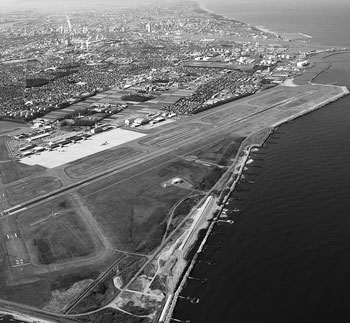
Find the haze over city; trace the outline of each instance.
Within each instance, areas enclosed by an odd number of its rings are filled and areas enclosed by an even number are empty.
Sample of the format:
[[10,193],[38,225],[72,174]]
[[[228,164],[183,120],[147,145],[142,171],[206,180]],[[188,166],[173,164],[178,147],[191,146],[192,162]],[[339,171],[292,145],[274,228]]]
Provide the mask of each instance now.
[[348,198],[350,169],[342,164],[349,159],[344,148],[350,145],[349,123],[350,45],[345,0],[332,7],[327,1],[227,0],[188,1],[184,0],[69,0],[55,1],[33,0],[0,0],[0,322],[81,323],[205,323],[260,322],[307,323],[340,322],[339,317],[349,315],[350,287],[346,248],[350,229]]

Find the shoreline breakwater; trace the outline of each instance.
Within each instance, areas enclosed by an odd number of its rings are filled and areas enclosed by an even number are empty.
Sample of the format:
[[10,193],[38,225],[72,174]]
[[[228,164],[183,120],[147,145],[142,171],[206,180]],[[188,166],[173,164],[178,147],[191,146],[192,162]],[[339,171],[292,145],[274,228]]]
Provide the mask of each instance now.
[[[159,322],[162,323],[167,323],[171,322],[173,312],[181,292],[184,287],[189,276],[197,261],[200,254],[206,243],[208,238],[212,232],[217,221],[220,220],[220,216],[229,198],[235,190],[237,185],[241,179],[245,167],[252,149],[260,149],[268,139],[277,129],[281,125],[292,121],[328,105],[329,104],[342,98],[350,93],[346,86],[341,86],[342,92],[318,104],[312,106],[290,116],[273,123],[270,127],[263,130],[264,133],[262,138],[259,138],[259,133],[261,136],[261,131],[251,135],[244,140],[231,166],[222,178],[230,174],[222,188],[221,194],[225,193],[220,200],[217,212],[213,213],[211,218],[208,222],[208,226],[204,228],[205,234],[201,241],[197,250],[189,261],[179,283],[174,293],[169,295],[165,303]],[[193,247],[200,242],[196,241],[192,246]],[[187,253],[188,255],[190,248]]]

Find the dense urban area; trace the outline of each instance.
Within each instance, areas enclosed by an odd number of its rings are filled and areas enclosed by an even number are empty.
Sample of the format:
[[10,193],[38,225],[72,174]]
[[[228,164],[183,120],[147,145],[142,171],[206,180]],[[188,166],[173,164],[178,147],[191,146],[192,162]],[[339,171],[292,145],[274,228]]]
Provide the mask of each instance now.
[[[312,49],[304,35],[294,35],[290,38],[212,13],[193,1],[154,0],[151,5],[130,5],[81,6],[9,11],[0,14],[0,236],[0,313],[21,313],[23,321],[72,323],[127,322],[139,323],[186,322],[171,316],[178,298],[196,304],[197,299],[180,295],[181,285],[191,267],[189,253],[196,241],[200,230],[213,226],[215,222],[233,224],[225,208],[229,194],[240,181],[251,148],[262,143],[277,124],[300,115],[348,93],[346,88],[311,84],[312,75],[319,73],[319,62],[311,60],[316,54],[332,52],[336,49]],[[307,68],[315,72],[298,85],[290,79],[304,76]]]
[[[266,46],[262,43],[267,39],[277,37],[240,22],[203,11],[200,7],[186,6],[164,6],[156,7],[121,8],[113,11],[100,8],[84,12],[83,9],[71,10],[65,14],[24,12],[8,14],[0,20],[1,47],[0,62],[1,83],[0,88],[0,117],[28,121],[47,114],[51,111],[63,108],[101,92],[114,88],[122,91],[136,84],[141,86],[140,95],[146,99],[163,95],[170,89],[190,89],[191,93],[173,104],[164,106],[164,110],[182,114],[194,113],[213,102],[252,93],[269,84],[276,84],[288,75],[297,73],[302,66],[306,54],[285,54],[287,48],[279,44]],[[109,109],[107,113],[119,113],[115,107],[123,104],[119,102],[110,102],[114,109]],[[222,76],[218,78],[217,71],[211,66],[222,68]],[[233,41],[235,37],[251,39],[249,41]],[[88,106],[92,113],[94,107]],[[216,100],[213,95],[220,96]]]

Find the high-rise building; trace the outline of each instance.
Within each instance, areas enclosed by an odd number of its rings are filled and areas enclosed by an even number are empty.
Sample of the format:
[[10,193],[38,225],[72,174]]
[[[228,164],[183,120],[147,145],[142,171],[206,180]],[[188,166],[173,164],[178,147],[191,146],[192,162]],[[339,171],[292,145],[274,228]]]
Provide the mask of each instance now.
[[66,15],[68,27],[69,33],[71,33],[72,29],[71,23],[68,15]]

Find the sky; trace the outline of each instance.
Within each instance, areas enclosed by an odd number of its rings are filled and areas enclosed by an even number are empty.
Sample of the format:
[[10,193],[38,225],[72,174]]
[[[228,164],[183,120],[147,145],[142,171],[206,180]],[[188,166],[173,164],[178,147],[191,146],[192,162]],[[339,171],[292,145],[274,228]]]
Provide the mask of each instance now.
[[6,11],[10,10],[27,9],[35,9],[39,8],[46,9],[64,9],[65,7],[69,8],[78,4],[80,6],[89,4],[89,6],[94,6],[92,5],[100,6],[104,4],[108,4],[129,5],[135,5],[149,2],[150,3],[155,0],[0,0],[0,12],[1,14],[1,9]]
[[[350,0],[198,0],[203,4],[211,8],[227,8],[231,9],[236,7],[238,11],[260,10],[270,10],[285,8],[286,10],[297,9],[301,9],[304,7],[314,7],[318,9],[325,10],[331,9],[334,5],[338,7],[346,5],[350,7]],[[67,6],[73,5],[77,3],[84,3],[95,4],[100,6],[106,3],[115,3],[125,5],[139,3],[146,4],[155,0],[0,0],[0,10],[36,8],[62,8],[62,5]],[[165,1],[173,1],[171,0],[162,0]]]
[[333,6],[349,5],[350,1],[348,0],[200,0],[203,4],[207,4],[211,6],[228,6],[233,7],[237,6],[240,11],[244,8],[250,8],[255,9],[260,7],[263,8],[270,8],[273,10],[274,7],[283,8],[293,8],[312,7],[319,8],[321,7],[325,9],[330,8]]

